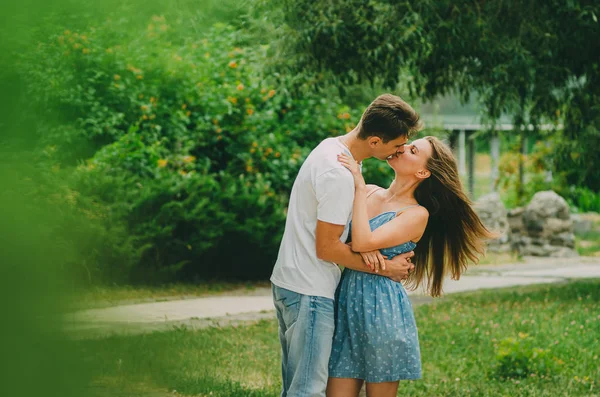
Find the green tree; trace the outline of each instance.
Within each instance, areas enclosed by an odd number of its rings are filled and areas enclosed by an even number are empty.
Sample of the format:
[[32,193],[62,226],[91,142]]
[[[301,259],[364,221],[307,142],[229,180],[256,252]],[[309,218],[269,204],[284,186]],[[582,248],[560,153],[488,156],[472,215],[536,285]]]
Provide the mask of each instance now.
[[547,123],[563,124],[567,144],[558,144],[555,165],[571,184],[582,184],[596,191],[600,190],[600,175],[596,170],[600,164],[600,157],[594,147],[600,140],[600,114],[597,110],[600,102],[599,66],[600,56],[599,26],[600,3],[592,1],[556,1],[536,0],[527,2],[498,0],[395,2],[380,0],[341,0],[335,1],[281,0],[289,33],[278,47],[288,67],[327,73],[338,85],[367,81],[393,89],[400,83],[407,87],[411,96],[427,99],[456,90],[465,101],[475,92],[484,105],[487,118],[493,122],[503,113],[511,114],[517,129],[523,125]]

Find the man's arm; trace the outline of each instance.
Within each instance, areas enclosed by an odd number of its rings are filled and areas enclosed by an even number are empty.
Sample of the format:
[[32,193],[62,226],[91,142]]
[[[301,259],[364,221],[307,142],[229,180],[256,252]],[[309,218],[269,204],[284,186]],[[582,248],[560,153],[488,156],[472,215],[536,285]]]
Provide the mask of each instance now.
[[[329,261],[353,270],[372,273],[372,271],[365,263],[359,253],[354,253],[349,246],[339,240],[344,230],[344,226],[329,223],[318,220],[316,230],[316,249],[317,257],[322,260]],[[379,272],[378,274],[389,278],[395,281],[399,281],[406,278],[410,269],[414,267],[407,259],[415,254],[411,252],[405,254],[399,255],[391,260],[386,260],[386,269]]]

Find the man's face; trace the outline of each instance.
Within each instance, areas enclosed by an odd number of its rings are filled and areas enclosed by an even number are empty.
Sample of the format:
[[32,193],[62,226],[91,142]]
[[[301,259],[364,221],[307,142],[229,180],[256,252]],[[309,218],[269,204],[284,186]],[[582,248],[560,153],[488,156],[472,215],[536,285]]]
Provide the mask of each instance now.
[[372,156],[378,159],[383,161],[387,160],[391,156],[402,152],[404,146],[407,142],[408,139],[407,136],[403,136],[385,143],[378,137],[369,137],[369,143],[372,150]]

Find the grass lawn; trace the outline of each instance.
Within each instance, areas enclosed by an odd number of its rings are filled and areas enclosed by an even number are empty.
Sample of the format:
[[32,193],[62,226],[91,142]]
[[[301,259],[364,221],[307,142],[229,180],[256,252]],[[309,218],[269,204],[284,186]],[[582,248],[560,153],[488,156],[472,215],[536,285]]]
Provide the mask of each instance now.
[[[600,342],[600,279],[549,286],[536,286],[454,295],[416,308],[423,360],[423,380],[401,383],[399,395],[423,396],[600,396]],[[109,388],[161,390],[199,396],[277,396],[280,387],[279,352],[275,320],[247,326],[209,329],[194,331],[183,328],[168,332],[134,336],[115,336],[105,339],[74,342],[88,363],[94,367],[94,382]],[[508,379],[498,378],[499,354],[505,354],[504,360],[515,359],[500,375],[518,368],[523,369],[522,377],[512,374]]]
[[69,301],[70,305],[73,309],[82,309],[108,307],[122,304],[139,303],[153,301],[158,301],[215,295],[223,293],[232,294],[250,294],[258,288],[270,288],[270,281],[244,282],[209,281],[195,284],[187,284],[181,283],[158,286],[132,286],[126,285],[104,286],[97,286],[76,290],[71,293]]

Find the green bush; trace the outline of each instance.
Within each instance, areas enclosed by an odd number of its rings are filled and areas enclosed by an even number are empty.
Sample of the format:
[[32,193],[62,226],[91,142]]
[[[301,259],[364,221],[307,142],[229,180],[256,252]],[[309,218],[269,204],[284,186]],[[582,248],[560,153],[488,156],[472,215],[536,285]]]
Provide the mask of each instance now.
[[568,189],[566,189],[566,198],[570,205],[580,212],[600,212],[600,193],[593,192],[593,191],[585,187],[580,187],[572,186]]
[[[519,162],[521,155],[516,145],[513,150],[503,153],[499,162],[499,177],[497,183],[502,198],[507,207],[512,208],[528,204],[535,193],[546,190],[554,190],[564,196],[563,188],[564,184],[564,178],[559,174],[554,173],[550,179],[547,171],[553,168],[551,162],[554,145],[554,143],[550,138],[545,141],[539,140],[533,146],[531,151],[524,159],[524,169],[525,173],[524,184],[520,187],[519,174]],[[550,145],[546,144],[550,141]]]
[[[31,106],[44,116],[37,130],[48,167],[75,168],[68,180],[69,189],[74,192],[75,206],[94,219],[96,240],[101,248],[87,246],[89,274],[108,274],[110,279],[149,280],[165,281],[173,277],[198,278],[220,277],[237,278],[265,278],[271,271],[283,229],[288,196],[296,173],[309,151],[324,138],[350,131],[361,112],[344,105],[334,89],[315,94],[301,88],[312,84],[309,76],[264,76],[261,67],[266,50],[248,34],[224,24],[216,24],[202,37],[190,37],[178,23],[163,16],[153,16],[142,31],[130,28],[126,19],[109,20],[84,32],[65,30],[40,44],[35,54],[22,59],[23,79],[27,84]],[[293,77],[296,91],[290,94],[286,88]]]
[[494,375],[499,378],[503,379],[524,378],[533,375],[537,376],[542,375],[547,376],[552,375],[555,365],[556,359],[551,356],[549,350],[536,347],[533,347],[531,338],[526,334],[520,333],[518,338],[506,338],[500,341],[499,348],[496,355],[496,363]]

